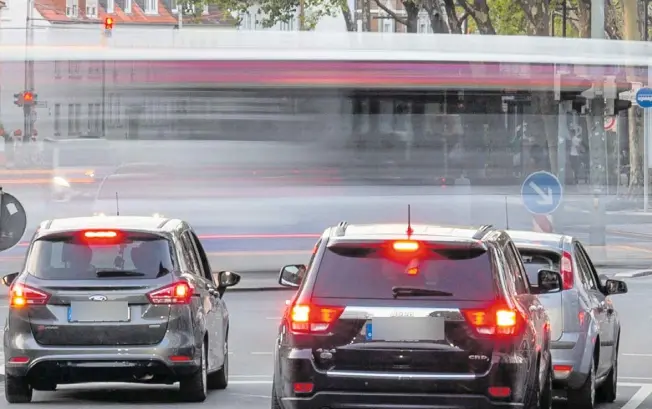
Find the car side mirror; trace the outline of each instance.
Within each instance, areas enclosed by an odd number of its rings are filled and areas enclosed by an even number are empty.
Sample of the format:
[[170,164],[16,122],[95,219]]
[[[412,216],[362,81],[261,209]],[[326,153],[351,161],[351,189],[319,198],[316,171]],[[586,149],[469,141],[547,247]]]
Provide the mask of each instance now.
[[3,278],[2,276],[2,281],[5,286],[10,287],[14,280],[18,277],[19,273],[17,271],[16,273],[12,273],[4,276]]
[[552,293],[561,291],[562,287],[562,280],[561,276],[558,272],[550,270],[542,269],[538,271],[538,293],[541,294]]
[[628,288],[626,282],[619,280],[607,279],[604,286],[605,291],[606,295],[624,294],[628,292]]
[[287,265],[282,268],[279,274],[279,278],[278,282],[281,286],[290,287],[299,287],[305,274],[306,270],[306,266],[302,264],[298,264],[296,265]]
[[237,285],[241,281],[241,276],[235,272],[227,271],[220,271],[213,274],[214,279],[218,288],[223,289]]

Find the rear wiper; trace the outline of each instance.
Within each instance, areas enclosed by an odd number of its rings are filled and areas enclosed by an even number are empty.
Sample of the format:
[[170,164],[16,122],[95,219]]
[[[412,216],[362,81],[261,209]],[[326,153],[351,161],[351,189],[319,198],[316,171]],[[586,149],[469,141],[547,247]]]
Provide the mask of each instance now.
[[101,278],[110,277],[117,277],[138,276],[145,276],[146,274],[139,272],[135,271],[123,270],[100,270],[96,272],[97,277]]
[[453,296],[453,293],[448,292],[439,290],[433,289],[414,287],[400,287],[396,286],[392,288],[393,297],[396,298],[399,296]]

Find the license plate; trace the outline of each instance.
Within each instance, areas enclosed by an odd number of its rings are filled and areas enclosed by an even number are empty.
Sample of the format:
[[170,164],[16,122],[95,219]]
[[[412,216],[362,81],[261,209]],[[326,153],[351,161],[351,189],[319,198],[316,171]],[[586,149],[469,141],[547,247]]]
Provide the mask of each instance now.
[[372,340],[379,341],[402,342],[435,341],[440,341],[445,339],[445,320],[437,317],[392,317],[384,318],[375,318],[365,326],[365,338],[368,342]]
[[109,301],[105,302],[95,301],[90,302],[82,301],[72,302],[68,310],[68,321],[71,322],[120,322],[126,322],[130,321],[130,310],[127,302],[121,302]]

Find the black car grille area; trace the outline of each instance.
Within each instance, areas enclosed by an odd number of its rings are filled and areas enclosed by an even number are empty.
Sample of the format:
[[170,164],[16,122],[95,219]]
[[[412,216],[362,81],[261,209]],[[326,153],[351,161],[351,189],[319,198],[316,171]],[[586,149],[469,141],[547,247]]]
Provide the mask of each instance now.
[[155,328],[145,325],[141,326],[117,325],[87,326],[63,326],[59,327],[39,325],[32,325],[32,332],[36,341],[41,345],[74,346],[118,346],[127,345],[131,346],[154,345],[160,343],[164,336],[167,329],[167,325],[161,325]]

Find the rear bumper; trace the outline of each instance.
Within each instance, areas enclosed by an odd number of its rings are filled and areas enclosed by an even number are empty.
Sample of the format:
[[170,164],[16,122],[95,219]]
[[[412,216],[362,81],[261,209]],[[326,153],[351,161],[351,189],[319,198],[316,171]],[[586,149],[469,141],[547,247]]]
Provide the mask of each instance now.
[[309,398],[300,398],[294,397],[281,399],[281,404],[284,409],[342,408],[371,409],[396,409],[400,408],[411,409],[419,409],[437,407],[474,409],[491,408],[522,408],[523,404],[519,403],[490,401],[486,396],[469,395],[423,394],[369,393],[349,392],[320,392]]
[[[559,340],[551,342],[550,346],[553,368],[554,388],[569,388],[576,389],[581,387],[584,383],[588,375],[589,364],[592,353],[592,346],[587,341],[587,333],[567,332],[562,334]],[[564,367],[563,371],[554,369]],[[569,367],[573,369],[569,371],[565,370]]]
[[[200,348],[196,348],[191,337],[177,333],[169,334],[159,344],[144,346],[112,346],[108,347],[78,346],[55,346],[38,344],[30,334],[23,334],[19,337],[12,337],[5,331],[5,374],[12,376],[24,376],[48,379],[57,383],[102,382],[136,380],[137,377],[152,375],[170,379],[176,379],[196,372],[200,367]],[[11,357],[25,357],[30,360],[25,363],[11,363]],[[169,360],[173,356],[188,356],[190,360],[179,362]]]
[[[333,408],[428,408],[436,407],[463,408],[523,407],[529,386],[535,379],[526,375],[535,373],[527,355],[494,356],[487,372],[478,374],[466,373],[437,374],[404,372],[378,372],[318,369],[313,359],[311,350],[293,349],[284,351],[281,347],[277,354],[273,387],[284,409]],[[294,393],[294,383],[313,383],[313,392],[308,395]],[[489,393],[491,387],[510,388],[509,396],[502,398],[494,398]]]

